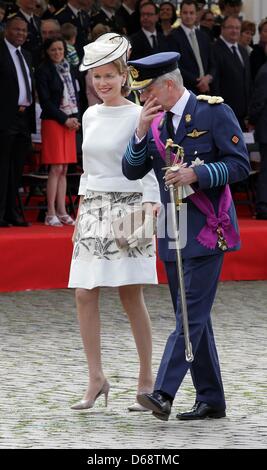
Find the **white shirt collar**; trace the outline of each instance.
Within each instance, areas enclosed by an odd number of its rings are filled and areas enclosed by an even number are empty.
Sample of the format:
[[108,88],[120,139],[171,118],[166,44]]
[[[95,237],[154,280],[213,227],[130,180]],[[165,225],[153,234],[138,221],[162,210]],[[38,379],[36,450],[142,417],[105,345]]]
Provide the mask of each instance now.
[[187,103],[190,97],[190,93],[189,92],[185,87],[184,90],[183,94],[175,104],[170,110],[172,112],[176,115],[181,117],[183,113]]
[[21,51],[21,47],[20,46],[16,47],[12,44],[5,38],[4,39],[4,40],[11,54],[12,53],[16,53],[14,52],[18,49],[20,51]]
[[130,9],[126,4],[122,3],[122,7],[131,15],[133,12],[134,14],[134,10]]
[[142,30],[146,36],[149,40],[149,43],[151,39],[151,35],[154,34],[156,37],[157,35],[156,29],[152,32],[148,31],[143,28],[142,29]]
[[29,15],[24,11],[20,8],[20,10],[19,10],[26,19],[29,23],[30,21],[30,19],[33,18],[33,14]]
[[180,123],[181,119],[182,116],[187,103],[190,97],[190,95],[189,91],[185,88],[183,94],[180,98],[170,110],[174,114],[173,119],[173,125],[175,133],[176,133]]
[[220,38],[232,51],[232,46],[235,46],[238,50],[238,44],[237,42],[233,43],[230,43],[224,39],[224,38],[221,34]]
[[108,10],[103,7],[101,7],[101,10],[103,10],[107,17],[110,19],[114,16],[115,12],[115,8],[113,11]]
[[188,38],[191,32],[196,30],[196,28],[195,27],[191,28],[186,27],[186,26],[182,24],[180,25],[181,27],[184,31]]
[[75,16],[76,17],[77,17],[80,10],[74,7],[69,3],[68,2],[68,6],[72,11]]

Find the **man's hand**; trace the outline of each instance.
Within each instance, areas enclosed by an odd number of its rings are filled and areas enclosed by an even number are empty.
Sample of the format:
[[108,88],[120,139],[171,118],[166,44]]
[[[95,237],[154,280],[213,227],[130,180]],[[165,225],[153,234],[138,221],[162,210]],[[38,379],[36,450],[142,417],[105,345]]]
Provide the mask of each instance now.
[[156,98],[151,96],[146,100],[141,113],[139,122],[136,133],[137,137],[141,140],[147,133],[153,120],[158,114],[161,109],[161,105],[157,105],[157,100]]
[[176,186],[182,186],[189,185],[197,181],[197,176],[193,169],[191,168],[186,167],[184,168],[180,168],[180,169],[176,171],[168,170],[165,175],[165,181],[166,185],[170,185],[172,184]]
[[210,91],[210,89],[209,85],[211,81],[211,77],[210,75],[206,75],[197,79],[197,84],[196,86],[198,90],[202,93],[206,93]]

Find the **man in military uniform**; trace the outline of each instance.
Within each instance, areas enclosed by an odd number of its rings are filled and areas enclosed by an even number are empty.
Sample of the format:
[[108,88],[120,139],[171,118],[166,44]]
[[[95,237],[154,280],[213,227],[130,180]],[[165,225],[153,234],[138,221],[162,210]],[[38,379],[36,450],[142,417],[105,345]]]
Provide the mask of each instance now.
[[[165,265],[177,322],[175,331],[168,338],[156,379],[153,393],[138,395],[138,402],[153,411],[154,416],[162,420],[168,420],[174,398],[188,370],[190,370],[196,393],[196,400],[192,410],[176,415],[179,420],[187,420],[224,417],[226,407],[218,357],[212,327],[210,314],[216,291],[225,252],[239,249],[239,237],[236,214],[228,184],[247,178],[249,171],[249,160],[241,129],[231,108],[224,104],[222,98],[203,95],[197,97],[185,88],[178,65],[179,52],[167,52],[149,56],[142,59],[128,62],[131,66],[131,73],[134,79],[132,88],[142,90],[141,99],[144,103],[136,133],[128,145],[123,161],[123,173],[131,180],[141,178],[153,168],[159,183],[163,207],[159,216],[158,231],[159,254]],[[169,226],[168,216],[169,212],[170,194],[166,190],[170,184],[181,188],[193,189],[194,193],[185,198],[183,206],[187,207],[187,240],[181,250],[190,338],[194,360],[190,364],[185,357],[185,341],[182,323],[182,311],[176,263],[176,251],[168,234],[163,234],[164,229]],[[165,173],[167,167],[165,144],[169,137],[184,150],[184,164],[180,161]],[[184,230],[181,217],[180,232]],[[165,113],[159,114],[163,108]]]
[[82,59],[83,55],[83,47],[90,42],[90,19],[87,13],[82,9],[87,7],[87,0],[69,0],[69,2],[60,10],[55,13],[54,17],[61,25],[65,23],[70,23],[77,27],[77,36],[76,40],[75,45],[79,58]]

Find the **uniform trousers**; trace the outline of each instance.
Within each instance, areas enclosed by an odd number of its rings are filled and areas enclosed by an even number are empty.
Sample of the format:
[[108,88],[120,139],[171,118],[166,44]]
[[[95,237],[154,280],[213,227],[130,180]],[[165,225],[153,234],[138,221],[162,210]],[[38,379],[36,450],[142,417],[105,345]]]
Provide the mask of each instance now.
[[176,312],[176,329],[170,335],[167,341],[158,372],[154,389],[162,391],[174,398],[188,370],[190,370],[194,386],[196,390],[196,401],[201,401],[217,408],[225,408],[225,400],[218,356],[215,343],[210,315],[216,292],[223,261],[223,254],[205,256],[183,260],[184,276],[186,295],[190,337],[194,356],[194,360],[191,364],[185,360],[185,344],[183,330],[176,264],[175,262],[164,262],[169,282],[172,299]]

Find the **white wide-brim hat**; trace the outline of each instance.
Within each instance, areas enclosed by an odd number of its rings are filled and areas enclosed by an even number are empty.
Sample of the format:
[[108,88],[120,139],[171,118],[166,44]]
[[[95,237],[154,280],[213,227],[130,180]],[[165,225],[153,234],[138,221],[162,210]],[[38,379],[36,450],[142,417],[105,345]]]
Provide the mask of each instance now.
[[82,71],[101,66],[111,62],[121,57],[125,54],[125,63],[127,59],[127,51],[130,46],[129,41],[125,37],[120,35],[116,33],[105,33],[98,38],[93,42],[85,46],[84,47],[84,56],[81,64],[79,68],[81,72]]

